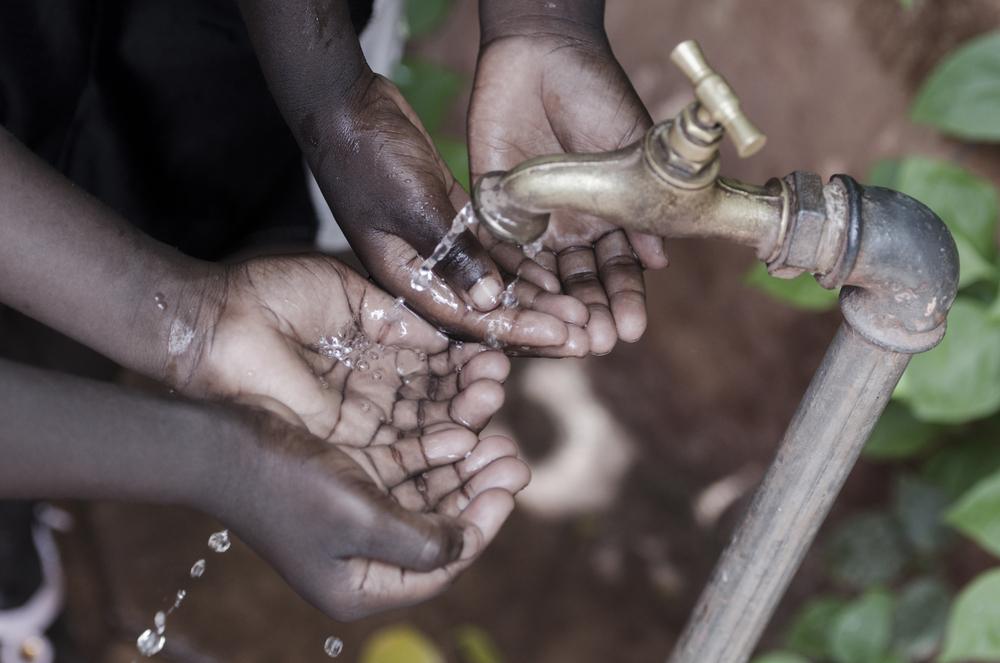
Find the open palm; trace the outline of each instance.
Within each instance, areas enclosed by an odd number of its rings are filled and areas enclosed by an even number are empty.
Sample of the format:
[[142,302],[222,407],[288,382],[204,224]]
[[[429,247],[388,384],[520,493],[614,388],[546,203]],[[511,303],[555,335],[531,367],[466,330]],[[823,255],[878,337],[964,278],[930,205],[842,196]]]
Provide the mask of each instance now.
[[[526,36],[504,36],[483,44],[480,54],[469,116],[469,147],[473,177],[492,171],[507,170],[530,157],[567,152],[593,152],[617,149],[638,139],[651,124],[650,118],[606,42],[583,41],[560,35],[545,34]],[[591,313],[587,328],[593,353],[608,353],[618,339],[634,341],[644,332],[646,321],[642,268],[660,268],[667,264],[660,238],[624,231],[596,217],[553,213],[549,228],[543,239],[544,249],[534,260],[550,273],[537,284],[551,291],[554,285],[587,305]],[[523,258],[518,251],[482,234],[481,239],[501,267],[512,271]]]
[[502,381],[507,377],[510,362],[503,354],[478,345],[453,342],[368,281],[335,260],[319,256],[256,259],[230,269],[222,309],[188,389],[269,410],[259,418],[260,459],[253,462],[265,474],[255,483],[264,493],[245,506],[241,502],[219,515],[276,567],[294,588],[327,613],[345,619],[425,599],[445,588],[457,572],[474,561],[513,509],[513,495],[527,484],[528,472],[510,439],[494,436],[481,439],[478,433],[503,402]]

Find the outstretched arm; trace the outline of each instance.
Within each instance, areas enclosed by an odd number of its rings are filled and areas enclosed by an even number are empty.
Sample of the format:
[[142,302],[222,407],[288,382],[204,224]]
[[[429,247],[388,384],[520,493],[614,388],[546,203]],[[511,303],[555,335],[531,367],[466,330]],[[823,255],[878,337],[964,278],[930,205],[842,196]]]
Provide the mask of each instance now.
[[[531,157],[564,152],[594,152],[618,149],[638,139],[651,124],[650,117],[613,54],[604,29],[604,0],[480,0],[481,42],[468,126],[471,165],[474,178],[493,170],[506,170]],[[587,305],[590,317],[586,327],[592,352],[602,354],[610,351],[617,340],[634,341],[644,332],[646,321],[642,268],[664,268],[666,259],[661,238],[624,231],[597,218],[554,214],[543,240],[544,249],[535,260],[561,283],[565,292]],[[502,269],[511,267],[493,247],[494,241],[481,233],[481,239],[492,251]]]
[[222,271],[211,264],[193,259],[144,235],[90,195],[76,187],[0,128],[0,301],[135,370],[173,383],[186,381],[204,336],[197,331],[212,325],[213,306],[222,292]]
[[467,338],[484,339],[489,331],[505,344],[545,349],[550,355],[586,354],[586,337],[578,328],[586,322],[587,310],[571,298],[560,295],[558,281],[536,267],[536,283],[523,282],[518,299],[525,304],[521,323],[511,327],[498,323],[504,312],[498,307],[504,279],[473,233],[464,233],[451,252],[438,265],[439,284],[420,293],[409,287],[415,271],[447,232],[457,212],[468,200],[437,152],[418,118],[393,84],[370,70],[363,56],[349,17],[347,0],[240,0],[240,5],[265,77],[325,196],[357,255],[381,286],[408,301],[423,317]]
[[[474,432],[438,417],[433,432],[418,430],[367,449],[362,438],[351,434],[339,443],[325,442],[264,412],[144,395],[108,385],[0,361],[0,498],[101,498],[187,505],[218,517],[271,563],[301,595],[335,618],[348,619],[423,600],[443,590],[458,572],[471,564],[497,532],[514,505],[512,495],[524,486],[528,474],[508,439],[492,437],[480,440]],[[446,410],[476,419],[468,403],[456,403]]]

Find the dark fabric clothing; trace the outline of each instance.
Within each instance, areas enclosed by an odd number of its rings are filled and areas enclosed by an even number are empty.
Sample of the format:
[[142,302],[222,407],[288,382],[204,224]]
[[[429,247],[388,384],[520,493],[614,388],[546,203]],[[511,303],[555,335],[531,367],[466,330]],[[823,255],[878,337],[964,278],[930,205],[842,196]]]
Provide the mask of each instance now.
[[[242,249],[280,244],[312,242],[316,231],[315,215],[309,201],[300,152],[268,91],[234,0],[3,0],[0,4],[0,123],[37,154],[152,236],[198,258],[215,260]],[[21,605],[37,590],[42,577],[31,537],[32,503],[0,502],[0,610]],[[20,326],[8,318],[17,314],[0,307],[0,354],[22,361],[107,378],[107,369],[77,366],[65,357],[47,360],[59,343],[17,342]],[[358,34],[372,15],[372,0],[351,0],[351,16]]]
[[[234,0],[11,0],[0,3],[0,122],[30,148],[151,235],[201,259],[217,259],[248,246],[313,241],[317,225],[307,194],[300,152],[268,92]],[[352,18],[359,33],[370,16],[372,0],[352,0]]]

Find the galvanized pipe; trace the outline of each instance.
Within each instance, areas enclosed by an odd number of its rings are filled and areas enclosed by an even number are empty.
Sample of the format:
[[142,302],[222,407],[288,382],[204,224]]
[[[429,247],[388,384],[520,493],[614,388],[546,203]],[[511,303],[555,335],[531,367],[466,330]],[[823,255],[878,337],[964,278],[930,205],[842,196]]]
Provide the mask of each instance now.
[[742,523],[720,559],[668,663],[744,663],[749,657],[844,483],[911,356],[877,346],[845,324],[841,326],[796,411],[773,462],[756,493]]

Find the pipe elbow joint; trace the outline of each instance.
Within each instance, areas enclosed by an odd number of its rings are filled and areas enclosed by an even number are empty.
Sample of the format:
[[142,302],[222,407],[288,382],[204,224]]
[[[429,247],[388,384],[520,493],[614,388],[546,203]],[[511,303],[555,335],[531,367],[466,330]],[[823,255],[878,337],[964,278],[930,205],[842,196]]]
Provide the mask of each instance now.
[[843,275],[840,302],[842,312],[847,322],[868,340],[893,351],[908,353],[924,352],[938,344],[945,333],[946,317],[957,293],[959,270],[958,253],[951,234],[941,219],[926,206],[910,196],[882,187],[862,187],[849,177],[836,176],[846,190],[846,236],[841,260],[836,271]]

